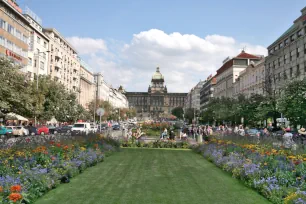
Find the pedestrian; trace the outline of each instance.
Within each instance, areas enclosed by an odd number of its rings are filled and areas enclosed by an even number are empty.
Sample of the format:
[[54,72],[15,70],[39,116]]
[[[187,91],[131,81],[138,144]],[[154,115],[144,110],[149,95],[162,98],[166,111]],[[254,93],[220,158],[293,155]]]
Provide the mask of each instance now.
[[283,136],[283,146],[287,149],[291,149],[294,143],[292,137],[293,139],[293,135],[290,131],[290,128],[289,127],[285,129],[285,134]]
[[298,130],[299,138],[301,142],[302,146],[303,144],[304,150],[306,147],[306,132],[305,128],[300,128],[302,129]]

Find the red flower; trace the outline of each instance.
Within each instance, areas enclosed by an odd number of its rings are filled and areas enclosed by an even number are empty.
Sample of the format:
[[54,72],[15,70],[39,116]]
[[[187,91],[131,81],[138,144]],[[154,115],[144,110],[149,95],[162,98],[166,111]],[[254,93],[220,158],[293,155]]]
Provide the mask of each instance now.
[[10,191],[13,192],[20,192],[21,190],[21,186],[19,185],[13,185],[15,186],[11,186]]
[[9,196],[9,200],[14,201],[12,202],[16,202],[22,199],[22,195],[19,193],[11,193]]
[[68,150],[69,147],[67,145],[63,147],[64,150]]
[[59,143],[56,144],[57,147],[61,147],[61,144]]
[[0,193],[4,192],[3,191],[3,187],[1,185],[0,187]]

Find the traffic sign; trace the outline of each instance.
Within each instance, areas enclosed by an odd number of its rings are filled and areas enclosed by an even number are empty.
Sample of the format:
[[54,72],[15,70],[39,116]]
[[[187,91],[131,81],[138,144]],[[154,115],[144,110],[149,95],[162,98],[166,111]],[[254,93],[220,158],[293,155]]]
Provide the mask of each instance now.
[[96,112],[98,114],[96,115],[103,116],[105,112],[103,108],[98,108]]

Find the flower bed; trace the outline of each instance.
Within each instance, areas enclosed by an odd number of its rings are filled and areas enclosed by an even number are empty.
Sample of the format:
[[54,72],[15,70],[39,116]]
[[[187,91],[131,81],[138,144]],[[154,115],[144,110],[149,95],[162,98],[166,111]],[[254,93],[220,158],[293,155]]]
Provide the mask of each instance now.
[[267,146],[251,145],[241,145],[226,141],[212,139],[210,142],[205,142],[205,144],[198,146],[195,150],[203,155],[207,159],[224,170],[232,174],[232,176],[241,180],[246,185],[257,190],[260,193],[274,203],[306,203],[306,155],[292,155],[292,151],[281,149],[274,149]]
[[87,168],[95,165],[100,162],[111,152],[117,150],[119,147],[119,143],[108,138],[104,138],[97,135],[95,138],[91,137],[90,140],[76,141],[68,143],[60,143],[51,141],[50,143],[43,146],[24,148],[14,148],[0,150],[0,203],[33,203],[36,199],[52,189],[57,187],[60,183],[68,183],[70,179],[82,172]]
[[145,142],[129,140],[129,141],[122,142],[121,146],[124,147],[132,147],[149,148],[174,148],[189,149],[191,148],[187,141],[179,142],[178,142],[171,140],[160,140],[149,142]]

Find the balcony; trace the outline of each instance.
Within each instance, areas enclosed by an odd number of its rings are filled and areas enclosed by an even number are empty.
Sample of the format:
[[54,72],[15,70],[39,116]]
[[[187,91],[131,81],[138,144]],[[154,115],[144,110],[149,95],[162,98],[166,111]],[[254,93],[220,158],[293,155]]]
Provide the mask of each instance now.
[[55,75],[56,78],[61,79],[61,75],[60,72],[56,72]]
[[60,69],[62,68],[62,64],[58,61],[55,62],[55,68],[56,66],[59,70]]
[[55,52],[55,57],[57,58],[62,59],[62,54],[58,51]]

